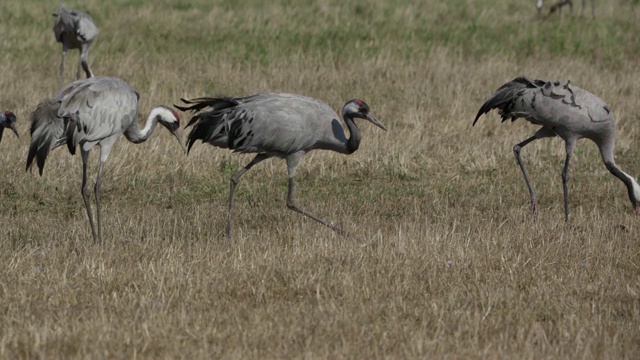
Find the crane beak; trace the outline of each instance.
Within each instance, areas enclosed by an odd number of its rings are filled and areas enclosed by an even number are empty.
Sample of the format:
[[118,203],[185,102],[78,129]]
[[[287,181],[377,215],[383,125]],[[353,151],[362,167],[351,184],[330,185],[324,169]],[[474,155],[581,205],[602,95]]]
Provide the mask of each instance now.
[[177,139],[181,146],[181,147],[185,152],[186,154],[187,150],[183,140],[182,133],[181,129],[179,127],[171,133],[177,138]]
[[13,131],[17,137],[18,139],[19,137],[19,135],[17,129],[15,125],[15,123],[11,123],[10,128]]
[[387,131],[387,129],[381,122],[371,115],[370,114],[366,114],[365,117],[365,119],[369,120],[371,123],[384,130]]

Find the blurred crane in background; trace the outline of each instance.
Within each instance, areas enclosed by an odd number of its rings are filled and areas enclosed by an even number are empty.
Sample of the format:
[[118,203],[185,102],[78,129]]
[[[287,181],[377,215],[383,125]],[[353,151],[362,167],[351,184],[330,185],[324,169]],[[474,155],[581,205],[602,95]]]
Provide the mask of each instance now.
[[66,55],[68,49],[79,49],[80,55],[76,76],[76,80],[80,78],[81,67],[84,71],[88,79],[94,76],[88,64],[89,48],[95,40],[99,33],[99,31],[94,22],[91,16],[83,12],[75,10],[67,10],[61,5],[57,13],[54,13],[55,21],[53,29],[56,41],[62,44],[62,57],[60,67],[60,78],[61,86],[64,85],[64,63]]

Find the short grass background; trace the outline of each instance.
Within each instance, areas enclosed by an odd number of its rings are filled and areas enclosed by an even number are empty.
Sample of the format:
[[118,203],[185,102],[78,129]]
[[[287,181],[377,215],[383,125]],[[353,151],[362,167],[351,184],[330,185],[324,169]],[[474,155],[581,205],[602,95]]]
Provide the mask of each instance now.
[[[338,110],[349,98],[363,98],[390,131],[386,132],[360,121],[363,138],[360,150],[349,156],[318,151],[305,156],[297,174],[298,204],[326,219],[340,223],[350,234],[347,238],[286,209],[286,165],[280,160],[268,160],[247,173],[238,187],[233,238],[223,238],[230,176],[252,158],[197,143],[188,157],[160,126],[150,140],[137,146],[121,138],[108,161],[103,185],[104,247],[93,245],[80,193],[81,161],[61,148],[50,154],[43,177],[24,171],[29,139],[29,115],[40,99],[53,95],[59,88],[58,72],[61,50],[51,31],[58,3],[26,0],[0,2],[0,108],[16,112],[20,139],[5,131],[0,150],[0,358],[370,358],[640,359],[640,219],[633,214],[623,184],[607,172],[593,143],[580,141],[571,164],[569,225],[564,223],[561,178],[565,147],[560,139],[544,139],[525,148],[522,153],[539,196],[540,214],[536,223],[530,217],[527,189],[512,154],[512,146],[538,130],[524,121],[501,124],[497,114],[491,113],[472,128],[471,123],[482,102],[499,86],[519,75],[568,81],[594,92],[610,104],[617,116],[617,162],[628,174],[640,175],[640,16],[636,1],[597,1],[595,20],[576,2],[575,11],[539,20],[532,0],[331,1],[170,0],[162,1],[68,1],[66,6],[90,12],[102,32],[90,51],[90,64],[96,75],[121,77],[141,93],[140,122],[153,105],[178,103],[180,97],[251,94],[257,92],[292,92],[322,99]],[[66,81],[75,77],[77,51],[67,56]]]

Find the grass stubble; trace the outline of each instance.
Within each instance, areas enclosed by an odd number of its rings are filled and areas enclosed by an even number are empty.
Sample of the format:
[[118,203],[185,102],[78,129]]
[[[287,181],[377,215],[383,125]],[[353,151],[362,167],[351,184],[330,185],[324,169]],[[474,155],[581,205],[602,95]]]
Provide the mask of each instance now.
[[[539,22],[532,6],[505,1],[393,2],[374,0],[351,4],[340,2],[167,1],[159,3],[132,1],[66,3],[89,11],[102,31],[89,58],[95,74],[122,77],[141,93],[141,122],[153,105],[176,103],[180,97],[277,91],[298,93],[323,99],[338,110],[350,98],[363,98],[390,132],[362,124],[364,139],[359,151],[350,156],[322,152],[308,153],[298,171],[298,203],[324,218],[341,223],[351,234],[346,239],[286,209],[286,165],[273,159],[247,172],[238,188],[233,238],[223,239],[230,176],[251,157],[197,144],[187,158],[163,129],[141,146],[120,139],[108,162],[102,189],[104,248],[92,244],[80,193],[81,161],[60,149],[50,154],[43,178],[24,171],[28,140],[28,116],[39,100],[56,92],[60,50],[51,33],[51,13],[57,4],[28,0],[0,4],[0,69],[1,107],[16,112],[21,139],[5,134],[0,153],[0,358],[402,358],[638,358],[640,354],[640,226],[629,205],[624,186],[606,171],[592,142],[580,142],[572,162],[570,186],[570,224],[563,223],[561,178],[564,144],[558,139],[538,141],[522,151],[542,207],[537,222],[531,220],[526,188],[510,148],[537,129],[523,121],[501,124],[495,113],[470,126],[480,104],[496,87],[520,74],[547,79],[568,80],[599,95],[612,106],[617,117],[617,162],[628,174],[640,175],[638,54],[640,49],[635,2],[598,3],[596,21],[569,14]],[[76,52],[69,52],[66,74],[75,73]]]

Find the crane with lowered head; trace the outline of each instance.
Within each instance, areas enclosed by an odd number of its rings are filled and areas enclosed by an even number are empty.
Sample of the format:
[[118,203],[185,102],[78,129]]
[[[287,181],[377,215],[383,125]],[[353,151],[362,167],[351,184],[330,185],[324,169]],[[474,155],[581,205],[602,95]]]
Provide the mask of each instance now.
[[568,195],[568,173],[570,160],[577,141],[582,138],[587,138],[595,142],[599,149],[603,162],[610,173],[622,181],[627,188],[629,198],[636,213],[640,215],[640,187],[634,178],[621,170],[614,161],[615,123],[613,113],[608,105],[597,96],[568,82],[563,84],[558,81],[535,80],[520,76],[503,85],[492,94],[479,110],[473,124],[483,115],[493,109],[498,109],[503,121],[510,119],[514,121],[519,118],[524,118],[533,124],[541,127],[533,136],[515,145],[513,151],[525,179],[530,195],[532,211],[537,214],[537,199],[520,156],[521,148],[538,139],[559,136],[565,141],[566,158],[562,176],[564,198],[565,222],[569,220]]

